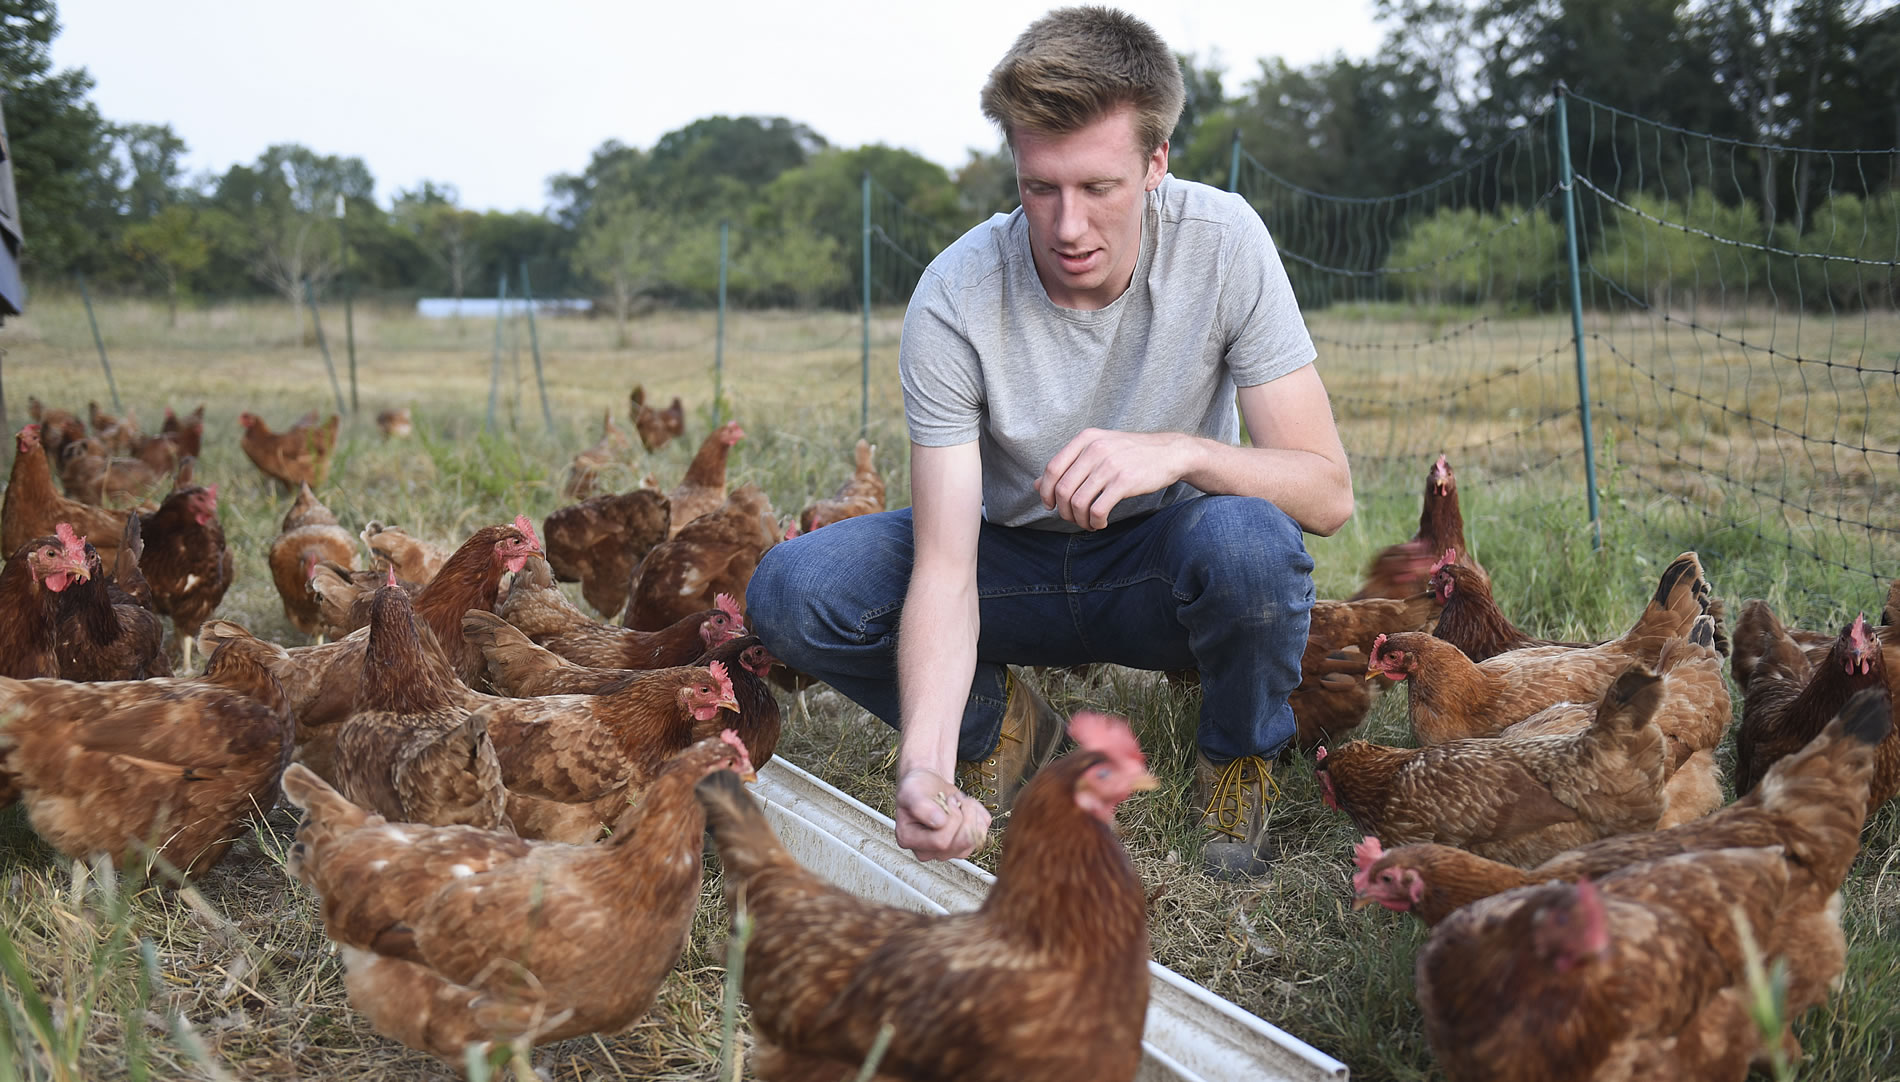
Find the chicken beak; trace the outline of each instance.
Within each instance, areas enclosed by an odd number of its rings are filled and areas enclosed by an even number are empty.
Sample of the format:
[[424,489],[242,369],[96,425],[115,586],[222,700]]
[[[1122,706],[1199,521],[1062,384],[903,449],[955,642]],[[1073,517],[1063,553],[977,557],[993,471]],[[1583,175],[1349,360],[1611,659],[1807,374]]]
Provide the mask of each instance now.
[[747,771],[739,775],[741,781],[748,784],[757,782],[758,778],[756,771]]
[[1380,671],[1376,669],[1369,669],[1363,680],[1368,682],[1376,679],[1384,674]]
[[1359,911],[1369,906],[1375,904],[1374,899],[1369,896],[1356,896],[1351,908],[1355,912]]
[[729,695],[720,699],[716,705],[720,708],[730,710],[736,714],[741,713],[740,707],[736,700],[735,696]]
[[1161,783],[1152,773],[1144,770],[1130,782],[1130,792],[1155,790],[1159,788]]

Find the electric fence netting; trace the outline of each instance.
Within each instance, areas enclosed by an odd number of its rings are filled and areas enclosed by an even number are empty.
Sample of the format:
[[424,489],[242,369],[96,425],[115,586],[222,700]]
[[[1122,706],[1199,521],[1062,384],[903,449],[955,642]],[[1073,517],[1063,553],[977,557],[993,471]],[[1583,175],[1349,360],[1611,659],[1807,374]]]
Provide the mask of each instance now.
[[[1839,612],[1866,606],[1900,570],[1900,199],[1893,185],[1900,152],[1811,150],[1745,143],[1672,128],[1570,94],[1507,141],[1439,179],[1391,197],[1343,198],[1294,186],[1237,148],[1234,186],[1264,216],[1306,312],[1363,494],[1412,501],[1434,456],[1445,453],[1470,491],[1521,484],[1516,510],[1538,515],[1565,537],[1590,536],[1593,510],[1609,543],[1698,549],[1735,593],[1792,590]],[[1566,198],[1574,198],[1574,264],[1566,229]]]

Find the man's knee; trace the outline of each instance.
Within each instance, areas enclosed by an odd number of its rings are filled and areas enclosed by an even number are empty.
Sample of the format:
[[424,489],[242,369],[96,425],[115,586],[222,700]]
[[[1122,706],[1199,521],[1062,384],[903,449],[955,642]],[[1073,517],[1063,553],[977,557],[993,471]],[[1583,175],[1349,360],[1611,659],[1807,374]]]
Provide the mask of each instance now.
[[1304,616],[1313,603],[1312,560],[1304,546],[1302,532],[1290,516],[1267,500],[1250,497],[1209,495],[1193,502],[1205,505],[1188,528],[1186,554],[1192,577],[1208,585],[1213,596],[1240,612],[1272,616]]
[[776,545],[765,554],[749,581],[746,596],[748,625],[774,654],[795,667],[810,653],[834,645],[862,645],[868,615],[900,604],[909,571],[907,559],[900,561],[896,538],[881,536],[907,530],[908,523],[873,523],[847,519],[804,537]]

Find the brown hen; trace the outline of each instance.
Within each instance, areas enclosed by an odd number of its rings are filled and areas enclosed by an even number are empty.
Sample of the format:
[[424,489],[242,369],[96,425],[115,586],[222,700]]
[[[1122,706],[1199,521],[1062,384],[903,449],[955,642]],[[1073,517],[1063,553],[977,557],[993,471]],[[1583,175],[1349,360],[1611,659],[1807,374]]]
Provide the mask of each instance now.
[[260,471],[288,490],[306,482],[314,488],[321,487],[326,479],[331,455],[335,445],[339,422],[339,415],[333,414],[320,427],[316,422],[317,412],[312,411],[282,433],[273,432],[260,417],[247,411],[240,415],[239,421],[244,430],[240,443],[245,453]]
[[[538,550],[531,528],[521,516],[513,526],[488,526],[474,533],[414,600],[414,613],[429,632],[424,641],[432,641],[464,684],[480,680],[484,661],[478,648],[471,648],[461,637],[460,616],[470,608],[493,608],[502,574]],[[271,655],[269,666],[283,685],[297,728],[298,757],[322,776],[331,773],[336,726],[352,712],[367,642],[366,627],[335,643],[289,648],[259,643]],[[205,627],[203,638],[206,649],[228,640],[259,641],[239,625],[218,620]],[[450,609],[455,610],[452,622],[445,618]]]
[[741,988],[751,1009],[758,1074],[775,1082],[828,1082],[852,1075],[887,1023],[896,1031],[879,1068],[879,1079],[987,1082],[1128,1082],[1138,1071],[1147,1000],[1149,943],[1143,887],[1114,828],[1114,809],[1131,794],[1157,785],[1125,721],[1081,713],[1069,725],[1079,749],[1041,769],[1018,796],[1005,834],[996,879],[982,907],[972,912],[933,916],[861,900],[803,868],[780,844],[752,796],[717,774],[698,785],[723,870],[729,909],[743,910],[751,925]]
[[[464,636],[481,644],[489,662],[490,683],[498,693],[521,698],[561,695],[599,695],[640,677],[642,669],[583,667],[530,642],[525,636],[493,614],[472,610],[465,616]],[[716,644],[692,662],[695,666],[722,662],[732,682],[739,718],[732,726],[746,743],[756,766],[764,766],[773,755],[780,731],[780,708],[768,682],[772,667],[778,663],[756,636],[749,635]]]
[[[1884,644],[1862,615],[1843,628],[1824,660],[1811,666],[1795,663],[1788,646],[1769,651],[1753,669],[1745,692],[1742,719],[1736,734],[1736,792],[1748,793],[1776,760],[1805,746],[1856,692],[1870,688],[1886,688],[1900,669],[1900,646]],[[1877,807],[1900,789],[1900,736],[1890,733],[1877,755],[1869,807]],[[1749,602],[1765,613],[1766,604]]]
[[1460,562],[1483,575],[1483,570],[1471,553],[1465,538],[1455,476],[1445,456],[1441,454],[1427,473],[1418,531],[1411,540],[1381,550],[1368,565],[1366,581],[1352,599],[1356,600],[1376,597],[1403,599],[1424,591],[1432,568],[1441,554],[1448,550],[1456,551]]
[[700,893],[705,818],[692,786],[712,772],[750,778],[752,769],[736,740],[714,736],[669,758],[639,801],[618,813],[610,841],[596,847],[539,844],[472,828],[393,824],[354,805],[300,766],[285,774],[285,794],[307,812],[285,870],[321,895],[325,933],[341,946],[350,1001],[384,1035],[460,1065],[470,1043],[484,1053],[487,1042],[541,1043],[580,1034],[622,1030],[646,1012],[685,947]]
[[719,510],[726,497],[727,463],[731,448],[743,439],[745,434],[738,422],[732,421],[720,426],[707,436],[690,463],[681,483],[668,493],[670,512],[669,537],[677,536],[682,529],[700,516]]
[[[61,524],[59,537],[64,546],[79,545],[88,563],[88,576],[60,594],[58,649],[60,679],[84,682],[135,680],[172,675],[172,669],[163,651],[163,625],[156,610],[120,588],[112,576],[108,576],[95,548],[65,525]],[[130,516],[117,559],[133,576],[138,574],[136,561],[142,548],[138,516]]]
[[[1417,995],[1434,1055],[1452,1082],[1535,1079],[1563,1082],[1657,1079],[1740,1082],[1769,1051],[1750,1013],[1742,921],[1769,961],[1784,959],[1788,969],[1783,1017],[1794,1018],[1821,1000],[1844,966],[1845,943],[1838,924],[1838,892],[1857,851],[1866,806],[1864,788],[1834,795],[1841,808],[1815,816],[1771,846],[1693,851],[1632,864],[1594,881],[1556,882],[1510,890],[1459,908],[1437,926],[1416,960]],[[1865,746],[1891,723],[1885,693],[1869,690],[1844,711],[1843,727]],[[1799,1053],[1790,1033],[1782,1032],[1782,1050]]]
[[398,527],[371,520],[360,536],[370,553],[377,568],[394,567],[400,581],[422,586],[432,580],[454,550],[414,537]]
[[604,618],[611,619],[625,604],[631,571],[650,550],[667,538],[670,512],[666,497],[650,489],[637,489],[630,492],[600,495],[552,512],[544,522],[548,564],[560,581],[580,582],[584,599]]
[[743,599],[749,579],[766,551],[782,539],[769,499],[757,485],[749,483],[735,490],[716,512],[705,515],[650,551],[631,574],[624,626],[653,632],[713,606],[717,595],[724,594]]
[[91,576],[90,556],[84,545],[57,535],[33,539],[15,551],[0,572],[0,677],[19,679],[51,678],[59,676],[58,648],[59,596]]
[[631,442],[627,435],[615,425],[611,410],[605,410],[603,414],[603,430],[600,439],[594,444],[576,454],[571,462],[563,487],[563,497],[572,500],[585,500],[594,494],[599,481],[601,471],[610,469],[622,460],[621,456],[630,450]]
[[79,535],[91,538],[107,566],[115,562],[119,541],[125,529],[127,512],[110,510],[63,497],[54,488],[51,468],[40,442],[38,425],[27,425],[16,436],[16,456],[0,510],[0,552],[16,552],[34,538],[54,535],[58,524],[66,521]]
[[597,695],[564,695],[525,699],[485,700],[474,719],[486,726],[501,763],[503,781],[508,790],[508,814],[520,836],[573,843],[594,841],[670,756],[725,727],[720,711],[739,709],[723,663],[705,667],[685,666],[644,672]]
[[1379,636],[1427,629],[1436,614],[1437,604],[1430,594],[1421,593],[1404,600],[1373,598],[1350,601],[1316,600],[1310,614],[1308,639],[1301,659],[1301,682],[1287,699],[1296,719],[1298,745],[1305,747],[1336,740],[1364,722],[1377,691],[1382,691],[1385,681],[1367,681],[1367,656]]
[[1665,643],[1684,637],[1707,608],[1710,590],[1694,552],[1679,555],[1664,572],[1653,598],[1626,636],[1589,649],[1546,647],[1515,651],[1475,663],[1447,641],[1417,632],[1386,636],[1374,644],[1368,669],[1406,683],[1410,720],[1414,734],[1422,744],[1492,735],[1544,708],[1565,701],[1594,701],[1632,661],[1653,667]]
[[647,405],[644,388],[636,384],[630,391],[630,415],[645,450],[649,452],[657,450],[674,438],[684,434],[685,411],[680,397],[675,396],[670,406],[658,411]]
[[374,595],[367,647],[353,712],[337,731],[332,782],[345,797],[366,810],[396,821],[440,825],[462,824],[488,830],[512,829],[507,821],[500,766],[482,723],[471,719],[470,698],[437,649],[426,645],[415,622],[409,596],[388,572],[388,583]]
[[1455,846],[1507,863],[1530,867],[1564,850],[1605,836],[1654,829],[1666,809],[1667,745],[1653,720],[1663,692],[1662,678],[1633,666],[1604,691],[1592,725],[1579,733],[1461,740],[1415,749],[1388,748],[1357,741],[1315,753],[1323,802],[1350,815],[1360,831],[1395,844],[1430,841]]
[[139,515],[146,548],[139,567],[150,587],[157,613],[170,616],[182,659],[181,671],[190,669],[192,644],[204,622],[212,615],[234,579],[235,560],[217,517],[217,486],[190,486],[172,491],[155,512]]
[[310,590],[310,578],[319,564],[330,563],[349,569],[355,565],[356,538],[340,526],[336,517],[315,495],[307,483],[301,483],[297,498],[283,520],[280,533],[271,544],[268,557],[274,583],[282,601],[285,616],[295,628],[307,635],[317,636],[322,630],[320,601]]
[[801,511],[798,522],[801,530],[807,533],[828,524],[850,518],[885,511],[885,483],[872,462],[875,446],[860,438],[854,448],[854,474],[830,498],[816,501]]
[[201,678],[79,684],[61,680],[0,681],[0,789],[16,788],[37,833],[61,852],[78,859],[102,852],[123,864],[148,847],[188,875],[198,875],[215,863],[233,842],[238,819],[274,805],[277,783],[292,748],[291,725],[281,689],[264,664],[265,656],[254,644],[233,642],[212,655]]
[[720,642],[747,633],[737,602],[729,595],[715,596],[712,608],[693,612],[654,632],[600,624],[587,617],[560,592],[545,561],[533,560],[515,577],[497,612],[535,643],[572,662],[596,668],[650,669],[686,664]]
[[1693,851],[1780,846],[1793,855],[1812,852],[1819,842],[1843,830],[1858,830],[1855,824],[1868,806],[1857,800],[1842,801],[1838,795],[1867,793],[1875,764],[1875,751],[1886,730],[1874,720],[1852,731],[1837,717],[1803,749],[1776,762],[1756,789],[1707,817],[1666,829],[1602,839],[1558,855],[1528,871],[1447,846],[1420,842],[1384,852],[1379,839],[1370,836],[1355,847],[1355,907],[1376,903],[1394,911],[1410,912],[1432,926],[1463,905],[1505,890],[1558,879],[1598,878],[1629,865]]

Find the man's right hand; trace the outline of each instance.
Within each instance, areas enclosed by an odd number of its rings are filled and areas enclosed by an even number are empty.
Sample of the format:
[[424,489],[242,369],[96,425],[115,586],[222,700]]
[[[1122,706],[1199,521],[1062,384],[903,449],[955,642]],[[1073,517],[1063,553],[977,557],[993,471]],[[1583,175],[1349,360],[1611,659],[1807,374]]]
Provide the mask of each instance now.
[[930,769],[916,768],[905,773],[898,781],[896,800],[896,840],[900,846],[909,850],[920,860],[944,860],[968,857],[982,846],[988,834],[992,816],[981,802],[959,791],[954,784]]

